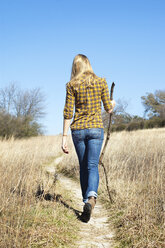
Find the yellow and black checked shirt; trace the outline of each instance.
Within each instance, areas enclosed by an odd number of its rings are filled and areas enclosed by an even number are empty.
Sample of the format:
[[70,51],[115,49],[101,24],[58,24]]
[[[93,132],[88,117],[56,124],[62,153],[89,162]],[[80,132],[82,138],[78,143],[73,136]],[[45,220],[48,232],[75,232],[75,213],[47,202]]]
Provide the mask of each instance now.
[[104,107],[104,108],[107,112],[111,109],[112,109],[108,87],[106,80],[103,78],[97,77],[93,77],[93,75],[90,79],[90,85],[85,81],[86,77],[86,74],[84,73],[79,80],[80,80],[80,85],[79,83],[78,87],[74,87],[71,82],[67,83],[66,90],[66,100],[63,114],[65,119],[72,119],[74,106],[75,104],[75,112],[73,121],[70,126],[72,130],[76,129],[95,128],[103,128],[103,124],[101,116],[101,100],[102,100]]

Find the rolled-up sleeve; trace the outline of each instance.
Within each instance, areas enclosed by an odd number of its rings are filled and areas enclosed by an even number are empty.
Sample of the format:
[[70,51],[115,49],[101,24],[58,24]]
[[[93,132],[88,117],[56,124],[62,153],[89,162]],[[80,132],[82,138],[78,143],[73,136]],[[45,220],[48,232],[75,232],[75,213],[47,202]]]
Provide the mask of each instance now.
[[102,91],[101,93],[101,97],[105,111],[107,112],[112,109],[112,105],[111,103],[109,91],[107,83],[105,79],[104,79],[102,83],[103,83]]
[[70,84],[68,83],[66,86],[66,99],[63,113],[64,119],[72,119],[73,115],[74,104],[75,102],[75,97],[74,92]]

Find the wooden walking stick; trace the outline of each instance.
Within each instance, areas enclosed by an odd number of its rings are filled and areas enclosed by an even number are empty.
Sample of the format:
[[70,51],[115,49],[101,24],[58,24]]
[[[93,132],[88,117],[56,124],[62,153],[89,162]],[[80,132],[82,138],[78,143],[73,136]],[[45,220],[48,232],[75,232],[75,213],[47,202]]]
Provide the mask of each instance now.
[[[102,150],[99,162],[99,164],[101,164],[104,170],[105,177],[107,190],[110,202],[113,203],[113,202],[110,192],[109,188],[108,179],[106,168],[103,162],[103,159],[107,145],[110,138],[110,129],[111,125],[112,113],[110,113],[109,116],[109,121],[107,135],[104,145],[103,150]],[[110,95],[110,99],[113,100],[113,93],[114,87],[115,85],[113,81],[111,88]]]

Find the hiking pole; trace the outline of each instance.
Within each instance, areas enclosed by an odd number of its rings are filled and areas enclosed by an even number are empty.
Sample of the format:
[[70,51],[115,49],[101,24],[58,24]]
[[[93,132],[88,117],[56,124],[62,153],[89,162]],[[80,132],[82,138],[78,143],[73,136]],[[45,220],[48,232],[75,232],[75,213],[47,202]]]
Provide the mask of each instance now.
[[[107,145],[110,138],[110,133],[111,123],[112,117],[112,113],[110,113],[109,116],[109,121],[107,134],[103,149],[101,153],[100,160],[99,159],[99,164],[101,164],[104,170],[105,177],[107,190],[110,202],[113,203],[113,202],[110,192],[109,188],[108,179],[106,168],[103,162],[103,159]],[[110,99],[113,100],[113,93],[114,87],[115,85],[113,81],[111,88],[110,95]]]

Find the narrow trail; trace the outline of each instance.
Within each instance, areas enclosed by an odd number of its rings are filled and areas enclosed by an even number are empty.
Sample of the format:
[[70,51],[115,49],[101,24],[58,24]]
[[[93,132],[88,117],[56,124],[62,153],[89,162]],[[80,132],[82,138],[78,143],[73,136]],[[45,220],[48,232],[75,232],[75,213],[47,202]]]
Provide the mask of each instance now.
[[[108,214],[106,210],[101,203],[100,203],[98,199],[97,202],[91,217],[90,221],[87,223],[80,222],[80,240],[76,243],[74,247],[77,248],[111,248],[113,247],[112,242],[113,244],[113,235],[114,237],[113,231],[110,230],[110,227],[108,223]],[[72,191],[73,195],[77,202],[77,210],[82,211],[84,205],[82,201],[80,185],[76,182],[73,180],[62,175],[59,175],[59,179],[62,184],[65,185],[65,189],[71,191]],[[57,158],[56,158],[54,162],[47,167],[47,171],[51,172],[50,173],[55,171],[55,166],[61,162],[62,160],[62,156]]]

